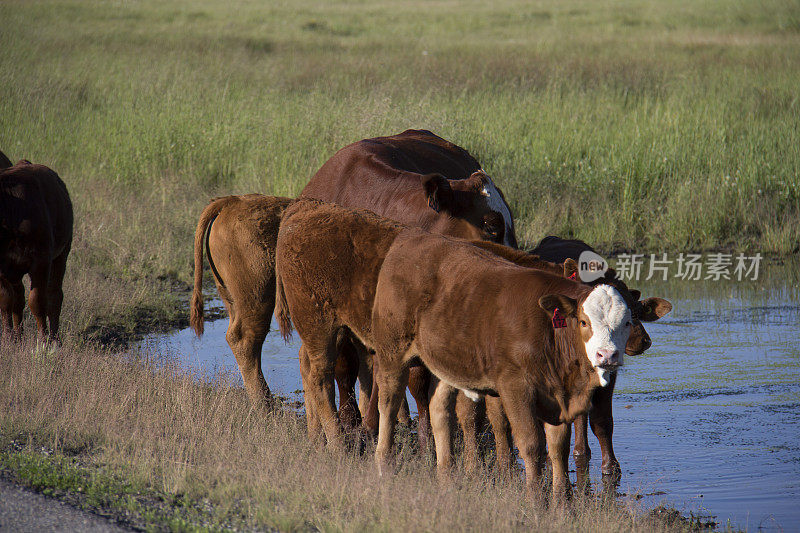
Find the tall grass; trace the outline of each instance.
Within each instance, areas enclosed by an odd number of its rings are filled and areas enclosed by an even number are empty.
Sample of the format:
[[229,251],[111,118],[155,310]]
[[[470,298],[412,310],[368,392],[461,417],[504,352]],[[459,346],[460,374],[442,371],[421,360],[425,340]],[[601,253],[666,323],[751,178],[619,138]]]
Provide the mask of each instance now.
[[364,137],[394,133],[409,127],[427,128],[469,149],[503,188],[518,219],[521,239],[532,243],[546,234],[573,235],[605,249],[618,247],[654,250],[728,247],[786,254],[800,247],[800,106],[797,89],[800,78],[800,3],[796,0],[757,3],[729,0],[709,4],[683,0],[655,3],[638,1],[494,2],[275,2],[184,0],[170,2],[48,1],[0,3],[0,148],[13,159],[24,157],[50,165],[65,178],[75,199],[80,242],[74,254],[77,264],[129,279],[164,273],[188,280],[192,225],[205,202],[213,195],[254,191],[284,195],[296,195],[316,169],[339,147]]
[[[685,523],[667,524],[624,504],[593,496],[577,496],[572,507],[547,506],[526,501],[520,479],[502,480],[489,475],[469,478],[457,475],[450,482],[437,482],[433,466],[407,453],[400,458],[398,474],[379,480],[371,454],[333,454],[308,443],[301,419],[289,411],[278,411],[267,418],[250,410],[245,392],[224,375],[207,382],[184,370],[166,357],[131,352],[119,353],[65,345],[55,353],[46,353],[29,341],[3,349],[0,362],[0,446],[34,436],[33,442],[66,456],[77,454],[83,464],[96,464],[106,471],[122,473],[124,481],[104,484],[112,493],[96,499],[114,504],[114,490],[129,486],[155,490],[193,510],[188,527],[201,526],[291,530],[394,531],[448,530],[499,531],[530,529],[545,531],[662,531],[686,528]],[[129,509],[136,492],[126,489],[120,499]],[[32,462],[24,454],[21,463]]]

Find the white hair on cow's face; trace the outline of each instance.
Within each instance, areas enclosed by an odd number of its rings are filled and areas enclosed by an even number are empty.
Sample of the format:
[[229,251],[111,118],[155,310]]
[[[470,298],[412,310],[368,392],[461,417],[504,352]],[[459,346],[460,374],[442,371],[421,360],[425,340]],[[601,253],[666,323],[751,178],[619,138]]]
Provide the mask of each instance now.
[[622,364],[625,347],[630,333],[631,323],[631,311],[618,291],[611,286],[602,284],[594,287],[582,304],[583,313],[588,317],[592,331],[592,337],[585,343],[586,355],[598,374],[602,386],[608,385],[611,370],[601,367],[602,362],[597,356],[600,351],[608,354],[617,351],[618,364]]
[[491,210],[500,213],[504,220],[505,226],[503,244],[507,246],[512,246],[509,236],[513,234],[513,222],[509,207],[489,176],[484,172],[486,179],[485,186],[480,193],[487,198],[487,204]]

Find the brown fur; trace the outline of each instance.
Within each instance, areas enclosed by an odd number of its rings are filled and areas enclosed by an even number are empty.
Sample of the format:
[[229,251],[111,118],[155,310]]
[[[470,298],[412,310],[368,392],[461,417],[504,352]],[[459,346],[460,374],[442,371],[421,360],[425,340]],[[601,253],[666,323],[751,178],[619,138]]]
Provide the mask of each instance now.
[[[408,130],[396,135],[362,140],[342,148],[327,161],[311,179],[299,196],[336,203],[345,207],[367,209],[387,218],[435,232],[470,239],[502,242],[507,234],[501,214],[490,210],[481,192],[488,178],[477,161],[464,149],[425,130]],[[340,398],[354,398],[355,371],[364,374],[363,364],[371,365],[369,354],[361,353],[348,365],[341,361],[336,365],[336,378],[340,388]],[[428,432],[426,393],[411,391],[418,402],[420,447],[425,449]],[[369,417],[366,422],[368,428],[377,431],[377,410],[370,417],[367,408],[371,386],[361,382],[360,413]],[[347,339],[342,337],[343,354],[358,352],[357,343],[348,346]],[[517,244],[512,225],[507,235],[512,244]],[[340,416],[354,417],[353,413],[341,412]],[[422,375],[417,383],[425,384]],[[356,369],[355,360],[361,361]]]
[[57,174],[46,166],[32,164],[26,161],[21,161],[0,171],[0,317],[4,334],[20,335],[22,331],[22,316],[25,300],[22,278],[26,274],[30,276],[31,287],[28,304],[37,324],[39,337],[57,339],[63,295],[62,285],[72,241],[73,219],[72,204],[65,184]]
[[[525,463],[529,487],[538,477],[542,443],[538,437],[537,417],[545,422],[549,451],[554,467],[554,490],[567,492],[566,456],[569,446],[569,422],[589,409],[591,396],[600,383],[587,357],[575,316],[585,319],[579,306],[591,290],[588,286],[543,271],[518,266],[463,242],[433,235],[407,232],[398,236],[387,253],[379,275],[373,311],[372,333],[378,368],[380,427],[376,459],[381,467],[388,460],[397,405],[406,383],[408,363],[418,357],[447,387],[437,387],[431,402],[431,418],[440,468],[447,469],[450,461],[448,412],[452,411],[452,395],[446,392],[449,386],[498,396],[510,419],[513,433]],[[570,325],[554,332],[547,312],[539,306],[539,299],[553,293],[564,294],[578,301],[574,313],[562,308]],[[436,397],[441,391],[445,397],[440,403]]]
[[228,311],[229,321],[226,339],[235,356],[247,390],[254,406],[267,406],[271,394],[261,369],[261,350],[270,325],[275,303],[275,247],[281,216],[291,199],[251,194],[242,196],[230,196],[213,199],[202,212],[196,229],[194,243],[194,286],[190,308],[190,325],[199,337],[203,334],[204,326],[202,286],[203,268],[203,253],[205,248],[218,292]]
[[[498,213],[490,210],[481,191],[488,178],[477,161],[465,150],[425,130],[408,130],[396,135],[362,140],[342,148],[325,163],[306,185],[300,196],[332,202],[346,207],[368,209],[390,219],[438,233],[476,240],[504,241],[505,229],[497,220]],[[516,247],[516,239],[512,226],[508,239]]]
[[[309,199],[299,199],[285,211],[278,233],[276,255],[277,297],[275,314],[282,334],[287,338],[293,324],[303,343],[300,358],[307,407],[314,415],[308,417],[310,438],[318,438],[321,425],[329,444],[337,448],[342,444],[338,417],[334,402],[334,374],[343,336],[355,339],[362,348],[362,358],[371,344],[371,313],[375,287],[383,256],[396,235],[407,230],[405,226],[392,222],[366,210],[351,210]],[[362,390],[363,395],[369,396],[369,391]]]
[[[619,475],[621,471],[619,463],[614,453],[612,437],[613,433],[612,399],[617,373],[613,371],[608,385],[597,390],[592,400],[592,408],[588,415],[579,415],[575,421],[575,445],[573,451],[577,466],[587,469],[591,451],[588,444],[588,426],[590,425],[601,447],[602,461],[601,472],[607,475]],[[623,281],[617,278],[613,269],[609,269],[606,276],[592,284],[605,283],[610,284],[618,290],[634,313],[633,326],[625,351],[627,355],[640,355],[653,344],[641,321],[655,321],[669,312],[672,306],[665,300],[658,298],[651,298],[639,303],[640,291],[630,290]],[[584,241],[547,236],[529,253],[546,260],[560,263],[569,260],[577,261],[581,253],[585,251],[597,252]],[[499,462],[506,467],[510,462],[510,443],[506,443],[501,437],[496,449]],[[499,407],[490,400],[490,404],[487,408],[489,415],[497,424],[502,425],[502,412],[498,412]]]

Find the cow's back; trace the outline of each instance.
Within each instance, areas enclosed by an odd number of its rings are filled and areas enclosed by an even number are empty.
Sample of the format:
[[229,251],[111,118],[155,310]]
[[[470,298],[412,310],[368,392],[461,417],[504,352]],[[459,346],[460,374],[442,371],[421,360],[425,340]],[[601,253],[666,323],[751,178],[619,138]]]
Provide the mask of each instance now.
[[[57,174],[46,166],[21,162],[0,172],[0,209],[6,228],[41,246],[52,246],[51,253],[53,257],[59,255],[72,244],[73,216],[72,204],[65,184]],[[26,220],[34,221],[32,224],[22,224]]]
[[465,150],[425,130],[408,130],[397,135],[362,140],[342,148],[321,167],[301,192],[300,196],[336,203],[345,207],[368,209],[381,215],[406,224],[419,225],[420,214],[429,210],[422,183],[423,175],[437,173],[451,179],[466,179],[474,172],[480,170],[480,164]]
[[405,227],[364,210],[352,210],[308,199],[300,199],[287,208],[281,221],[277,242],[276,269],[292,309],[292,319],[299,331],[304,325],[344,324],[362,339],[369,336],[371,311],[378,274],[385,255],[396,236]]

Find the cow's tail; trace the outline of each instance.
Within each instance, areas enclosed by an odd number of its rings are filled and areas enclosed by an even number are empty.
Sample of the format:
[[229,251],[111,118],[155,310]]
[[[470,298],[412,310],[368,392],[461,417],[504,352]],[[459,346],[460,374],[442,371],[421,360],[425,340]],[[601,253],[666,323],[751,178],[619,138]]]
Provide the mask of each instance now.
[[[196,228],[194,243],[194,285],[190,307],[190,325],[198,337],[202,336],[204,329],[204,304],[202,292],[203,264],[203,254],[204,248],[208,251],[208,237],[212,223],[225,207],[236,201],[236,197],[230,196],[213,199],[202,212]],[[220,278],[209,252],[208,257],[210,266],[218,282],[224,286],[224,284]]]
[[280,332],[285,342],[288,342],[292,336],[292,325],[281,274],[280,268],[276,257],[276,293],[275,318],[278,323]]

